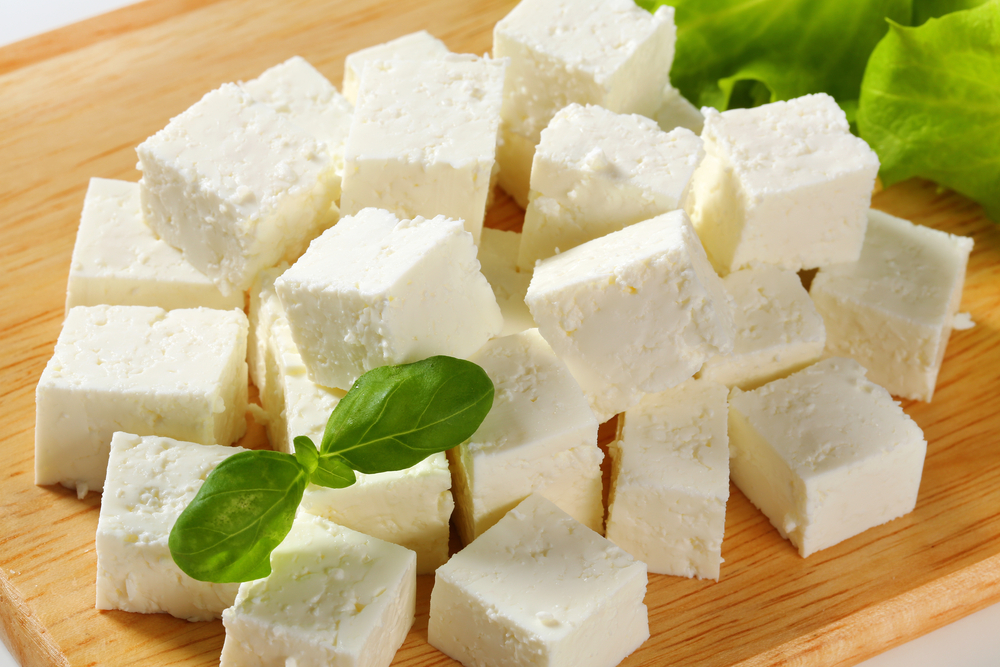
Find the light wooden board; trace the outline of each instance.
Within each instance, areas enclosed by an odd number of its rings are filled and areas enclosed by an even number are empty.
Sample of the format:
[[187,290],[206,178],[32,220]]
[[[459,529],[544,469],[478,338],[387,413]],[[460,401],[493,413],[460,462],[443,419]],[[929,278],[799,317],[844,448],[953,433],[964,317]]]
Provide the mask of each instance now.
[[[61,324],[68,264],[87,180],[92,176],[136,180],[134,146],[221,82],[249,78],[294,54],[303,55],[338,84],[346,53],[425,27],[457,51],[483,53],[491,47],[491,26],[515,4],[510,0],[431,0],[427,3],[281,0],[164,0],[140,5],[0,49],[0,334],[2,341],[0,434],[0,624],[5,642],[25,667],[56,665],[216,665],[223,637],[220,623],[191,624],[164,616],[94,611],[94,538],[100,498],[94,494],[81,501],[66,489],[33,486],[34,386],[51,352]],[[1000,233],[973,203],[915,180],[876,195],[874,205],[916,221],[976,238],[963,303],[978,326],[953,334],[933,403],[904,405],[928,436],[929,451],[917,509],[910,515],[803,560],[735,488],[728,507],[722,578],[718,584],[651,575],[647,598],[653,635],[624,665],[848,665],[1000,600]],[[425,643],[431,577],[420,577],[417,621],[394,664],[415,666],[454,664]],[[494,226],[517,228],[521,212],[503,196],[488,220]]]

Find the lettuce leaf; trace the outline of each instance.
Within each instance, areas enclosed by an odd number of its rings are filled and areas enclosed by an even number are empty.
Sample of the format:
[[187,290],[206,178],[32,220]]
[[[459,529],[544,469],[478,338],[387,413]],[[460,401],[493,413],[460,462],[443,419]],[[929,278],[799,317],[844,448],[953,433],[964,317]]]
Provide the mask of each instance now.
[[992,0],[976,8],[955,12],[913,28],[891,23],[889,31],[872,54],[863,79],[857,119],[861,135],[872,147],[881,160],[881,177],[886,185],[915,176],[933,180],[977,200],[993,220],[1000,221],[1000,0]]
[[739,106],[749,106],[823,91],[831,94],[852,118],[868,56],[888,29],[883,18],[888,17],[900,23],[909,23],[913,0],[838,0],[834,2],[815,0],[637,0],[639,5],[651,10],[663,4],[675,6],[678,40],[670,81],[693,103],[722,110]]
[[931,18],[938,18],[953,12],[977,7],[983,4],[987,0],[914,0],[913,5],[913,21],[908,25],[917,26],[921,25]]

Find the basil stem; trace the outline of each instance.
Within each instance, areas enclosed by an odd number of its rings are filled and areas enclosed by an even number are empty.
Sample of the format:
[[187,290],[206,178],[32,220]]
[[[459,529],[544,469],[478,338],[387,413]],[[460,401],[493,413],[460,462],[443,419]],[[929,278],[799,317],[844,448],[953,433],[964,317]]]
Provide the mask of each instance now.
[[169,538],[170,553],[180,569],[197,580],[219,583],[248,581],[270,575],[270,553],[288,533],[308,483],[334,488],[350,487],[356,480],[355,471],[372,474],[409,468],[430,455],[458,445],[474,433],[492,407],[494,392],[492,381],[480,367],[468,361],[440,356],[411,364],[374,369],[361,377],[331,413],[319,451],[308,436],[294,437],[294,455],[270,451],[246,451],[235,454],[218,465],[174,525]]

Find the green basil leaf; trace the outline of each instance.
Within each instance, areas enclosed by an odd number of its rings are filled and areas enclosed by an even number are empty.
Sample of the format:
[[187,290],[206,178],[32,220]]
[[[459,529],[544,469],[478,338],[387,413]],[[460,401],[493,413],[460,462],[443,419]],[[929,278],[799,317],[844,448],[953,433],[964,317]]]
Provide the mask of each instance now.
[[318,466],[319,460],[319,452],[312,440],[306,436],[298,436],[293,439],[294,452],[295,458],[306,471],[311,476]]
[[639,5],[652,10],[663,4],[674,6],[678,32],[675,57],[670,82],[697,106],[712,106],[720,110],[794,98],[808,93],[827,92],[846,108],[856,104],[868,56],[887,30],[884,16],[905,23],[910,20],[913,0],[838,0],[834,2],[811,0],[638,0]]
[[872,54],[863,82],[857,122],[862,136],[880,156],[882,181],[887,185],[914,176],[930,179],[979,201],[993,220],[1000,223],[1000,0],[992,0],[974,9],[955,12],[912,29],[891,23],[891,29]]
[[494,386],[483,369],[471,362],[444,356],[437,356],[411,364],[377,368],[363,375],[334,409],[327,424],[321,447],[321,455],[337,454],[355,470],[369,474],[409,468],[433,453],[444,451],[464,441],[475,432],[493,405]]
[[182,571],[197,580],[216,583],[241,582],[265,577],[271,572],[269,554],[288,534],[308,480],[308,473],[292,455],[270,451],[248,451],[238,453],[222,461],[208,477],[194,499],[180,515],[169,536],[169,547],[174,561]]
[[341,458],[337,455],[331,454],[321,454],[318,462],[318,466],[311,476],[310,483],[329,488],[343,488],[353,485],[356,481],[355,471]]

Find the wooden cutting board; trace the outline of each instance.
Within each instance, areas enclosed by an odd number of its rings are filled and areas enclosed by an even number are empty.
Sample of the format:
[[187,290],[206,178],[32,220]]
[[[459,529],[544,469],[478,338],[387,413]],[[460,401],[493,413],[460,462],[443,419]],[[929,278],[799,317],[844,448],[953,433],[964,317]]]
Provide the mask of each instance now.
[[[491,26],[511,9],[513,0],[431,0],[425,3],[336,0],[155,0],[0,49],[0,287],[2,465],[0,469],[0,617],[4,641],[24,666],[79,665],[216,665],[224,635],[220,623],[189,623],[164,616],[95,611],[95,534],[100,496],[80,500],[63,488],[33,485],[34,387],[60,330],[69,260],[87,181],[92,176],[136,180],[134,146],[222,82],[249,78],[294,54],[304,56],[338,84],[345,54],[424,27],[457,51],[483,53],[491,47]],[[1000,600],[1000,232],[971,201],[914,180],[875,196],[875,205],[900,216],[976,239],[962,305],[978,324],[974,329],[953,333],[933,404],[906,403],[906,410],[924,430],[930,445],[918,504],[914,513],[802,560],[735,488],[729,503],[720,583],[651,575],[648,592],[652,637],[624,665],[849,665]],[[394,665],[453,665],[426,642],[428,599],[433,579],[420,576],[417,620]],[[493,226],[518,229],[523,214],[502,195],[487,221]],[[249,441],[263,445],[260,429],[253,429]]]

